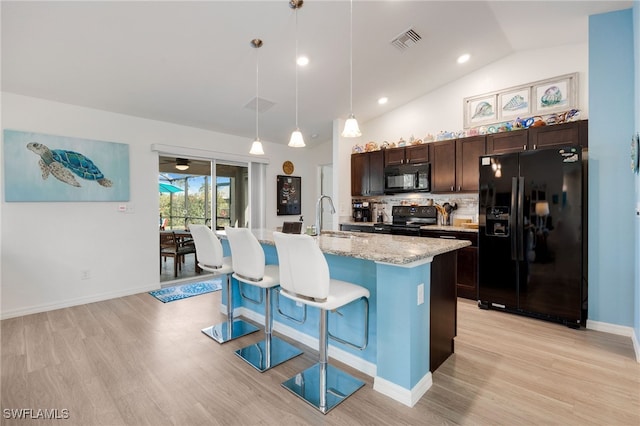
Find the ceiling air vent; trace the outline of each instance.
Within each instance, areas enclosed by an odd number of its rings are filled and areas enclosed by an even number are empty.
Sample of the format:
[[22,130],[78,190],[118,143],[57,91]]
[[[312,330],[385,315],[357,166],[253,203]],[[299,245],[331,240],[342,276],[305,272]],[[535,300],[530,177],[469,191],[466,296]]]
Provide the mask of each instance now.
[[403,32],[394,38],[390,43],[399,50],[403,51],[412,46],[416,44],[422,38],[413,28],[409,28],[409,29]]
[[[275,104],[274,102],[267,100],[263,98],[258,98],[257,106],[258,112],[262,113],[272,108]],[[252,111],[256,111],[256,99],[255,97],[243,107]]]

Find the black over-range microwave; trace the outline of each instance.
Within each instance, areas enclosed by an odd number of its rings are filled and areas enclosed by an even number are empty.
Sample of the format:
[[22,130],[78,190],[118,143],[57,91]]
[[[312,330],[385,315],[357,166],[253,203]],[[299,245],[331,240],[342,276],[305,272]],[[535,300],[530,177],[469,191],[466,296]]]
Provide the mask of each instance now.
[[389,166],[385,167],[384,171],[385,187],[384,192],[387,194],[392,194],[406,192],[429,192],[431,179],[430,168],[430,163],[423,163],[421,164],[410,164],[394,166]]

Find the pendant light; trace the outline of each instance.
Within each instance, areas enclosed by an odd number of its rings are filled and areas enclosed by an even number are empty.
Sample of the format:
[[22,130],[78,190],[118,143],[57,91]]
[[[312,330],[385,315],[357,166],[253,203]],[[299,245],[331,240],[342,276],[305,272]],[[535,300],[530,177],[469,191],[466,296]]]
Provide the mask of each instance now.
[[[255,155],[264,155],[263,147],[259,137],[259,70],[258,51],[256,51],[256,103],[255,107],[256,113],[256,137],[250,149],[249,153]],[[250,41],[251,45],[254,49],[259,49],[263,44],[262,40],[257,38]]]
[[354,137],[360,137],[362,134],[359,128],[357,121],[353,112],[353,0],[351,0],[350,3],[350,114],[348,119],[346,120],[342,136],[351,138]]
[[[288,145],[291,147],[304,147],[305,145],[302,134],[298,126],[298,66],[296,62],[295,77],[295,121],[296,129],[292,132],[290,140]],[[295,9],[295,50],[296,60],[297,62],[298,52],[298,19],[297,15],[298,9],[302,7],[303,3],[303,0],[290,0],[289,7]]]

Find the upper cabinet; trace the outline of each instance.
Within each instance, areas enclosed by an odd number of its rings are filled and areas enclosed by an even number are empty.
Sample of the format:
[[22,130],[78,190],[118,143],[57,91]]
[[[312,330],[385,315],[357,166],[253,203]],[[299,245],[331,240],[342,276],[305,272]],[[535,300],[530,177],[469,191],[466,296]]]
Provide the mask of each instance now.
[[384,166],[388,166],[408,164],[415,164],[424,163],[429,161],[429,145],[425,144],[419,144],[406,147],[396,148],[392,148],[384,150]]
[[382,195],[384,192],[384,151],[374,151],[360,154],[352,154],[351,159],[351,196],[365,196]]
[[527,131],[523,130],[487,135],[487,154],[500,154],[545,148],[557,146],[580,145],[578,146],[588,147],[588,120],[579,121],[548,126],[532,127]]
[[556,146],[578,145],[584,147],[588,147],[588,120],[573,122],[557,125],[536,127],[529,129],[529,149],[537,149]]
[[456,140],[456,190],[460,192],[477,192],[479,180],[479,158],[486,154],[486,144],[484,136],[475,136]]
[[442,141],[431,143],[432,187],[432,192],[436,193],[465,192],[478,192],[479,166],[479,157],[485,154],[485,136],[476,136],[459,139]]

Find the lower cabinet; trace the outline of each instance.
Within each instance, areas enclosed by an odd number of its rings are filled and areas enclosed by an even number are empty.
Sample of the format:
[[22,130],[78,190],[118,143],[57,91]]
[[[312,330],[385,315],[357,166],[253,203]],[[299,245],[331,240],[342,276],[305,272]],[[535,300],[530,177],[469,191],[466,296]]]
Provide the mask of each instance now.
[[477,244],[478,236],[476,232],[462,232],[438,230],[423,230],[421,232],[421,236],[425,237],[459,239],[471,241],[472,245],[461,249],[457,251],[457,275],[456,282],[457,296],[473,300],[477,300],[477,291],[478,249]]

